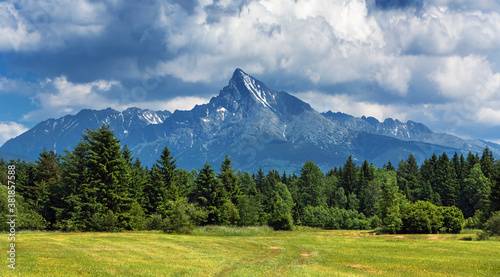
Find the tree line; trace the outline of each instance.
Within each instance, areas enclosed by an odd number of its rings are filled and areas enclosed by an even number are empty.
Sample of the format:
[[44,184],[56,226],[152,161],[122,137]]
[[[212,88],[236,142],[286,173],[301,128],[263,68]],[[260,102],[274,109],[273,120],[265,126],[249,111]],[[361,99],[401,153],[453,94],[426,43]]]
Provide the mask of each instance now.
[[266,173],[261,170],[254,173],[236,171],[232,168],[230,157],[226,156],[217,173],[208,161],[201,169],[189,171],[177,167],[175,156],[165,146],[152,168],[144,167],[138,158],[134,158],[126,145],[122,146],[107,125],[98,129],[86,131],[81,140],[72,150],[60,155],[52,151],[43,151],[35,162],[0,160],[0,213],[7,215],[7,165],[16,165],[16,206],[18,217],[17,228],[47,230],[77,231],[162,230],[168,233],[186,233],[199,225],[228,225],[245,226],[268,225],[277,230],[292,230],[294,225],[300,225],[332,229],[365,229],[378,228],[389,233],[457,233],[464,227],[481,228],[495,212],[500,211],[500,161],[494,159],[492,152],[486,147],[481,156],[471,153],[466,156],[456,154],[450,159],[445,153],[427,158],[420,167],[411,153],[406,160],[400,161],[396,169],[390,161],[380,169],[365,161],[359,166],[350,156],[344,164],[325,173],[312,161],[305,162],[299,175],[272,170]]

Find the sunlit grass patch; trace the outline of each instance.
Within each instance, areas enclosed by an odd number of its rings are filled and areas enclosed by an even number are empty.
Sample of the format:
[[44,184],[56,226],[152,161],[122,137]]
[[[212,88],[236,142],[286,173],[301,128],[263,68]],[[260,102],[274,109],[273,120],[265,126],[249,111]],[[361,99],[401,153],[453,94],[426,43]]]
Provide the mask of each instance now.
[[[16,250],[16,271],[8,270],[6,259],[1,265],[0,276],[186,276],[431,276],[496,276],[500,270],[500,241],[465,241],[460,239],[472,234],[442,235],[372,235],[367,231],[323,230],[308,228],[291,231],[275,232],[264,227],[248,228],[207,226],[196,230],[190,235],[170,235],[155,231],[111,233],[76,233],[26,232],[19,235]],[[5,242],[0,251],[6,251],[8,246]]]
[[193,235],[214,236],[250,236],[263,235],[267,235],[275,233],[271,227],[267,226],[254,226],[246,227],[224,226],[215,226],[209,225],[211,226],[205,226],[196,228],[192,233]]

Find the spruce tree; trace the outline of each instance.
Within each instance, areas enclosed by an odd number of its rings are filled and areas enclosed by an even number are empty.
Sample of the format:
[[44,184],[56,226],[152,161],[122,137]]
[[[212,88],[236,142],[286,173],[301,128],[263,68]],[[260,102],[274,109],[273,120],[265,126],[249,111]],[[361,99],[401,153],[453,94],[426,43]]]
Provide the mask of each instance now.
[[437,162],[436,169],[436,181],[437,181],[436,185],[437,191],[441,198],[442,204],[446,206],[451,206],[456,205],[457,200],[458,188],[458,184],[456,178],[455,171],[450,163],[447,155],[444,152],[439,158]]
[[218,219],[218,206],[224,202],[219,199],[220,198],[222,191],[221,187],[211,166],[207,161],[202,169],[200,169],[199,173],[196,180],[196,186],[197,188],[195,196],[196,201],[199,206],[205,209],[208,213],[207,224],[216,224]]
[[240,171],[238,175],[238,180],[241,192],[245,195],[250,196],[254,196],[255,198],[258,194],[257,188],[255,182],[255,181],[249,173],[248,171],[244,171],[246,172],[242,175]]
[[237,176],[234,172],[233,168],[231,166],[231,159],[226,155],[225,159],[221,165],[220,172],[217,177],[221,184],[223,189],[224,197],[231,202],[236,205],[238,204],[238,199],[241,194]]
[[494,169],[494,164],[495,160],[493,154],[487,145],[483,152],[480,161],[481,169],[483,173],[486,178],[490,179],[493,177]]
[[344,165],[341,169],[341,185],[344,189],[346,193],[347,194],[351,194],[349,193],[355,192],[356,181],[357,177],[357,170],[356,165],[352,160],[352,156],[349,156]]
[[61,191],[63,195],[62,200],[64,204],[62,208],[56,212],[57,221],[58,228],[67,231],[86,230],[90,229],[89,220],[93,214],[101,210],[101,204],[95,202],[94,191],[90,186],[89,182],[90,176],[87,166],[87,158],[90,153],[89,145],[82,141],[77,144],[71,152],[65,151],[66,155],[62,157],[61,170]]
[[159,160],[157,160],[157,166],[160,172],[161,177],[161,181],[165,184],[161,187],[165,187],[165,200],[170,200],[174,201],[178,200],[179,196],[179,189],[176,183],[175,179],[176,175],[175,171],[177,166],[177,163],[167,146],[163,150]]
[[55,214],[58,209],[62,208],[64,204],[61,200],[63,196],[61,193],[60,184],[61,175],[60,170],[60,156],[56,154],[53,150],[47,151],[44,149],[39,158],[35,163],[34,183],[35,187],[35,193],[36,199],[33,199],[36,211],[44,217],[49,223],[53,224],[56,220],[56,216]]
[[164,212],[163,209],[168,197],[167,188],[163,180],[163,176],[160,168],[155,163],[152,167],[148,175],[149,176],[148,181],[145,185],[144,192],[144,206],[148,215],[156,214],[160,214]]
[[[88,144],[89,154],[86,160],[86,165],[89,175],[89,185],[92,192],[91,194],[94,201],[102,206],[102,210],[97,212],[104,216],[109,215],[108,210],[117,217],[118,222],[116,227],[121,228],[127,227],[127,222],[129,219],[128,213],[130,209],[131,201],[128,192],[128,187],[129,181],[127,173],[127,163],[123,157],[119,140],[114,135],[113,131],[110,130],[108,125],[103,125],[100,129],[94,130],[87,130],[83,138],[84,142]],[[93,218],[97,217],[96,213]],[[105,226],[108,228],[113,226]]]

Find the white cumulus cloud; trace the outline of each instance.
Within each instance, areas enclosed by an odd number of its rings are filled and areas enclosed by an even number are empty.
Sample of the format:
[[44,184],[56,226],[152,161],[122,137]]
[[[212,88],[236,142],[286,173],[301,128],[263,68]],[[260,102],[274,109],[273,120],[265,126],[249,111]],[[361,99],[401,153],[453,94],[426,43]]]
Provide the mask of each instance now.
[[16,137],[21,134],[28,130],[24,125],[14,122],[8,121],[0,121],[0,146],[2,145],[8,140],[12,138]]

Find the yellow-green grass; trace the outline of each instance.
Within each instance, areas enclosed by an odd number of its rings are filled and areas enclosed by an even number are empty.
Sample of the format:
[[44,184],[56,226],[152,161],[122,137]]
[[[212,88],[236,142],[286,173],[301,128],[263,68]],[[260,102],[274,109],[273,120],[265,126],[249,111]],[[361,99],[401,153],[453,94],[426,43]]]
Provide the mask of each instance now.
[[308,229],[285,232],[271,232],[267,230],[238,230],[209,228],[195,231],[189,235],[169,235],[158,232],[84,233],[24,232],[16,234],[16,270],[8,269],[7,253],[8,247],[7,234],[1,234],[5,241],[0,243],[4,258],[0,270],[0,276],[189,276],[463,276],[500,276],[500,241],[465,241],[460,239],[472,235],[373,235],[363,231],[335,231]]

